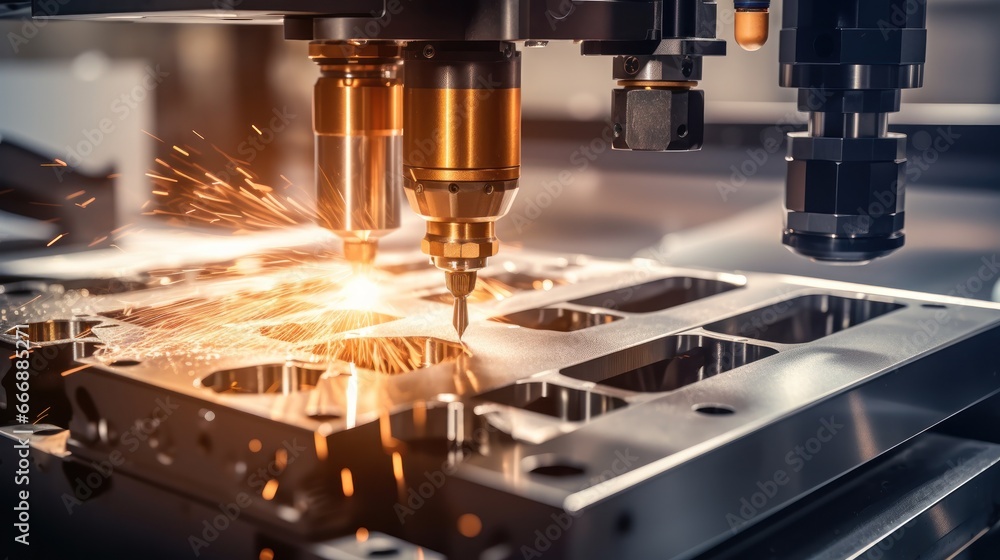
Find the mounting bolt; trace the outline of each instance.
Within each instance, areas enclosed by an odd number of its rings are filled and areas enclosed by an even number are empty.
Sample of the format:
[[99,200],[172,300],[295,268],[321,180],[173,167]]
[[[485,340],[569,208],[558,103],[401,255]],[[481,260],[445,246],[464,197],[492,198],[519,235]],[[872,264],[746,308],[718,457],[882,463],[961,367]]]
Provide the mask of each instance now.
[[426,58],[433,58],[435,54],[435,49],[433,45],[427,44],[429,45],[425,45],[422,51],[422,55]]
[[682,73],[684,77],[690,77],[693,71],[693,61],[688,57],[683,60],[682,66]]
[[627,56],[624,61],[624,69],[626,73],[630,75],[634,75],[638,73],[640,68],[640,63],[638,59],[634,56]]
[[494,193],[494,188],[492,184],[486,184],[484,188],[484,192],[486,195],[490,195]]
[[459,193],[460,189],[459,185],[455,183],[451,183],[450,185],[449,183],[448,189],[450,193],[455,194]]

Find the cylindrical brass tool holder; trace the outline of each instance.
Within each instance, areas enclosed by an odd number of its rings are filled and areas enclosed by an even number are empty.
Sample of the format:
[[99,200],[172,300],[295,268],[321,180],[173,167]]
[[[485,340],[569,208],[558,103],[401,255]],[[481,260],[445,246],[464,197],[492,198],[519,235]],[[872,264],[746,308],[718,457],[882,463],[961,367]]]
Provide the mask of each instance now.
[[405,131],[403,151],[404,188],[411,207],[427,221],[427,232],[421,247],[448,276],[447,286],[456,297],[465,297],[475,286],[475,271],[484,267],[488,258],[496,254],[499,246],[495,233],[494,222],[509,211],[518,186],[520,167],[520,56],[512,43],[496,41],[476,42],[411,42],[404,51],[406,69],[404,109]]
[[374,261],[379,239],[400,226],[400,205],[403,89],[401,47],[393,43],[370,43],[362,45],[331,41],[315,41],[309,45],[309,56],[320,65],[321,73],[314,90],[314,109],[315,153],[318,211],[321,225],[333,231],[343,240],[345,257],[354,264],[367,265]]

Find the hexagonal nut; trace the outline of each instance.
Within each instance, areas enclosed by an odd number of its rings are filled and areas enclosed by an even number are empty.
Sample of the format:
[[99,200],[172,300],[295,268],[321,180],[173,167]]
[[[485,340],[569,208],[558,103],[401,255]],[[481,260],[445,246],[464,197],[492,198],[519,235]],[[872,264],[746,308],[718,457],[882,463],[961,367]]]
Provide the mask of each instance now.
[[925,29],[852,29],[801,28],[783,30],[778,62],[790,64],[817,63],[826,64],[859,64],[876,65],[923,64],[926,60],[926,43],[927,33]]
[[612,111],[615,124],[613,148],[641,151],[691,151],[700,149],[703,141],[704,115],[704,92],[698,90],[678,89],[655,89],[627,88],[614,90]]
[[814,27],[875,29],[924,27],[926,20],[926,1],[908,1],[903,0],[883,1],[859,0],[847,0],[834,3],[830,2],[791,2],[782,7],[783,13],[782,20],[784,28]]
[[454,240],[447,240],[429,239],[425,237],[421,242],[421,249],[424,253],[434,257],[457,258],[478,258],[491,257],[499,251],[499,241],[495,239],[491,240],[473,240],[461,242]]
[[797,101],[799,110],[803,112],[863,113],[890,113],[899,111],[901,102],[901,92],[895,89],[885,90],[830,90],[819,88],[807,88],[799,91]]
[[788,133],[788,155],[795,160],[821,160],[838,162],[851,161],[869,162],[874,161],[902,160],[906,158],[906,134],[890,133],[885,137],[871,138],[816,137],[805,132]]
[[880,215],[903,211],[905,190],[904,180],[905,161],[848,161],[844,162],[813,160],[793,160],[788,163],[786,186],[786,208],[791,211],[827,214],[857,214]]
[[[846,214],[822,214],[791,211],[787,212],[785,224],[788,230],[804,234],[844,237],[886,237],[894,235],[903,229],[905,220],[905,212],[885,213],[873,214],[866,208],[864,213]],[[879,210],[876,206],[870,210]]]

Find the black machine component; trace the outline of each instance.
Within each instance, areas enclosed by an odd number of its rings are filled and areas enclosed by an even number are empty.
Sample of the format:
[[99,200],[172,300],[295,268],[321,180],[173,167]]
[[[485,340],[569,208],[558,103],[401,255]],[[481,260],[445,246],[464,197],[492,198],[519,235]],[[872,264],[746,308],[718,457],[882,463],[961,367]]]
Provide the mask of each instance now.
[[[316,41],[390,42],[435,41],[463,42],[524,41],[527,46],[542,46],[550,40],[581,40],[583,55],[615,56],[613,76],[622,88],[614,92],[612,111],[616,122],[614,148],[649,151],[688,151],[700,149],[703,136],[704,93],[693,89],[702,74],[701,57],[725,55],[726,41],[716,38],[717,3],[711,0],[477,0],[444,3],[434,0],[389,1],[373,0],[275,2],[271,0],[151,0],[140,2],[130,0],[73,2],[50,14],[41,0],[33,0],[35,17],[142,19],[148,21],[205,21],[234,22],[265,19],[283,19],[286,39]],[[750,9],[765,13],[768,2],[737,0],[737,9],[741,14]]]
[[[35,17],[101,18],[106,17],[171,21],[241,21],[249,19],[283,19],[286,38],[312,41],[397,42],[422,41],[524,41],[526,46],[540,46],[551,40],[580,40],[583,54],[614,56],[613,76],[621,87],[613,93],[614,148],[647,151],[687,151],[700,149],[703,137],[704,95],[693,88],[702,75],[701,57],[726,54],[725,41],[716,37],[717,4],[710,0],[481,0],[443,4],[434,0],[349,0],[333,3],[315,0],[275,3],[270,0],[100,1],[73,2],[50,14],[41,0],[32,1]],[[799,109],[810,113],[809,132],[790,134],[784,242],[792,251],[819,261],[864,262],[889,254],[903,245],[903,176],[905,137],[887,132],[887,114],[899,110],[901,89],[921,86],[926,46],[925,3],[902,0],[789,0],[784,6],[780,53],[781,86],[799,88]],[[734,0],[737,42],[750,51],[759,48],[767,38],[768,0]]]
[[900,0],[834,0],[830,1],[792,0],[784,4],[780,54],[782,86],[799,88],[798,109],[810,115],[808,132],[789,134],[789,160],[786,193],[787,216],[782,242],[793,251],[818,261],[863,262],[887,255],[903,246],[905,135],[888,132],[887,114],[900,110],[900,89],[921,87],[926,48],[925,3]]

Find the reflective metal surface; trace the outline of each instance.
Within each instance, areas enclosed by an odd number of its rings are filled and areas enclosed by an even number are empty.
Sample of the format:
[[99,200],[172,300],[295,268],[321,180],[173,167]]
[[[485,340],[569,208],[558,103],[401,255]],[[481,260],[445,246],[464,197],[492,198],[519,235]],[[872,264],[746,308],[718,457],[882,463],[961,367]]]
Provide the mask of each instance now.
[[[385,275],[386,297],[370,310],[376,318],[329,341],[356,362],[317,362],[313,340],[300,340],[290,326],[260,332],[261,340],[288,342],[284,352],[207,352],[184,346],[184,322],[160,314],[152,324],[116,312],[196,297],[208,299],[314,280],[318,269],[189,282],[120,294],[80,297],[79,292],[35,300],[30,292],[5,296],[4,341],[14,342],[8,328],[25,321],[40,348],[54,347],[66,366],[47,370],[73,410],[67,447],[75,461],[99,461],[117,449],[126,457],[120,471],[213,502],[249,493],[248,517],[279,526],[298,543],[366,528],[385,532],[456,558],[511,556],[544,546],[548,558],[688,558],[770,522],[770,518],[925,431],[1000,390],[996,349],[1000,341],[1000,305],[805,278],[669,268],[646,261],[613,261],[522,252],[483,270],[482,286],[492,278],[535,278],[473,303],[464,347],[456,343],[447,305],[423,296],[441,293],[435,270],[409,266],[416,254],[381,263],[402,273]],[[152,328],[176,330],[178,345],[107,364],[95,344],[139,349]],[[412,359],[404,368],[385,369],[349,349],[374,339],[406,349]],[[168,402],[177,407],[133,453],[121,435]],[[268,485],[254,486],[247,476],[277,461]],[[253,335],[246,337],[246,349],[258,347]],[[280,320],[294,326],[294,313]]]

